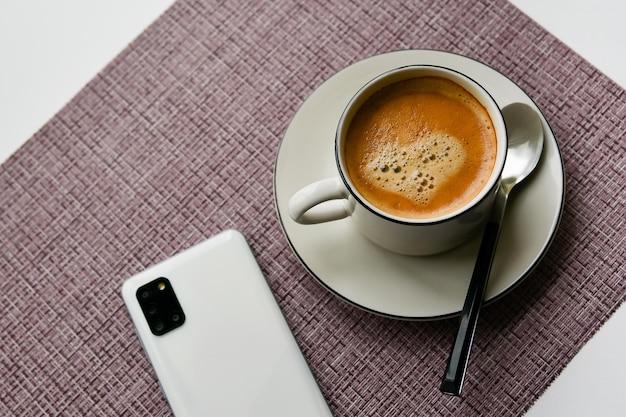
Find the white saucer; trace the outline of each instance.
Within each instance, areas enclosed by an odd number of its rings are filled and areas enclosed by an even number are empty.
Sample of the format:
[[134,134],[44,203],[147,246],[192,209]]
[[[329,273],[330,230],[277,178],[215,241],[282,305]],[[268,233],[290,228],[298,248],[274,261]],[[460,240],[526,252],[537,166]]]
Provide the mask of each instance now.
[[450,53],[430,50],[407,50],[378,55],[356,63],[340,71],[317,88],[295,114],[282,140],[276,160],[274,181],[276,205],[283,229],[294,251],[308,271],[327,289],[349,303],[376,314],[403,319],[438,319],[458,314],[461,309],[472,272],[481,236],[449,252],[428,257],[412,257],[395,254],[380,248],[362,236],[353,226],[349,218],[319,225],[299,225],[290,218],[287,210],[289,198],[300,188],[317,180],[338,175],[334,159],[334,134],[340,115],[353,94],[365,83],[382,72],[400,66],[412,64],[436,64],[461,71],[485,86],[501,108],[513,102],[524,102],[537,109],[542,119],[545,136],[544,152],[537,171],[511,194],[486,295],[486,300],[492,300],[506,293],[529,273],[545,253],[559,224],[564,200],[564,174],[561,156],[553,133],[547,121],[530,97],[512,81],[486,65],[468,58]]

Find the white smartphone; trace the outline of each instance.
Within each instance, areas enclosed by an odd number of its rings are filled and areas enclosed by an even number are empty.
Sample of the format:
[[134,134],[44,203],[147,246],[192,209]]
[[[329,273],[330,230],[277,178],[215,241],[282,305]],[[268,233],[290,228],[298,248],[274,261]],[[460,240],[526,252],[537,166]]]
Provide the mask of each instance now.
[[145,351],[155,371],[162,389],[176,417],[194,416],[333,417],[326,402],[243,235],[236,230],[227,230],[189,249],[126,280],[122,287],[122,295]]

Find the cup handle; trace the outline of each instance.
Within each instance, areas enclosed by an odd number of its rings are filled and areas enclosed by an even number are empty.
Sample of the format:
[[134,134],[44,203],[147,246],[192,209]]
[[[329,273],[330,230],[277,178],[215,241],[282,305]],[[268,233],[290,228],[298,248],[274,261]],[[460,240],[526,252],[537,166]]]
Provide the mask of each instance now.
[[342,181],[338,178],[328,178],[308,185],[296,192],[291,198],[288,205],[290,215],[295,222],[302,224],[314,224],[337,220],[350,216],[350,212],[347,199],[349,194]]

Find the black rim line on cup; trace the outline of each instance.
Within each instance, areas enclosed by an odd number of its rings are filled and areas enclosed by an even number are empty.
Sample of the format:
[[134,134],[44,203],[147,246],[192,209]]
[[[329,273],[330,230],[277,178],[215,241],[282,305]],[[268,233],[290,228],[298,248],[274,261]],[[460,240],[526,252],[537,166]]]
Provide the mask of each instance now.
[[[496,180],[483,197],[475,202],[474,206],[479,204],[493,192],[498,188],[506,159],[508,147],[508,131],[502,114],[502,110],[497,104],[494,98],[482,85],[472,78],[461,72],[444,66],[424,64],[411,64],[394,68],[386,71],[376,76],[368,81],[352,96],[341,115],[339,125],[344,125],[347,111],[357,96],[369,86],[373,81],[390,73],[409,68],[426,68],[441,69],[455,73],[470,80],[484,92],[493,102],[498,110],[503,121],[504,128],[507,139],[507,145],[504,150],[504,161],[497,175]],[[335,134],[335,160],[338,172],[346,188],[352,197],[366,209],[377,216],[389,221],[400,224],[420,226],[421,225],[434,225],[454,219],[466,213],[466,210],[460,212],[453,215],[436,221],[428,220],[428,222],[419,220],[405,220],[387,215],[382,213],[358,193],[351,184],[349,180],[344,174],[339,160],[338,137],[339,131],[337,130]],[[363,102],[367,101],[378,89],[369,95]]]

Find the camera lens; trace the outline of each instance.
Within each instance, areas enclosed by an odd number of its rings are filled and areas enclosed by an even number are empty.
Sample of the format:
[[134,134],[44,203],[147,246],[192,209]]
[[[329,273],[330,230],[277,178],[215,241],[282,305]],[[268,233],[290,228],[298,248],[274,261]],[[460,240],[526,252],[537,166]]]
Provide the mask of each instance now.
[[156,321],[153,326],[155,331],[157,332],[161,332],[164,330],[165,326],[165,325],[162,321],[158,320],[160,321]]
[[151,291],[147,288],[145,288],[140,291],[140,298],[144,300],[147,300],[151,295]]
[[174,312],[173,314],[172,312],[171,318],[172,322],[177,323],[181,320],[181,316],[178,312]]
[[146,306],[146,313],[148,316],[152,316],[156,315],[158,311],[158,307],[156,304],[152,303],[151,303]]

